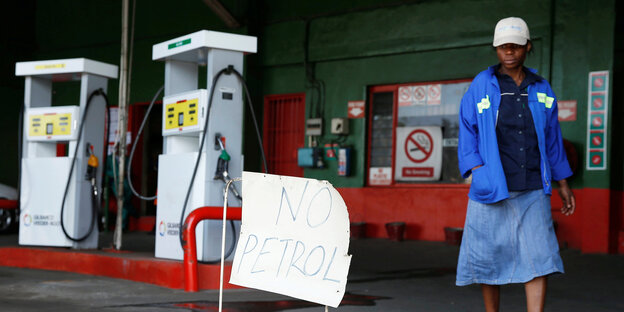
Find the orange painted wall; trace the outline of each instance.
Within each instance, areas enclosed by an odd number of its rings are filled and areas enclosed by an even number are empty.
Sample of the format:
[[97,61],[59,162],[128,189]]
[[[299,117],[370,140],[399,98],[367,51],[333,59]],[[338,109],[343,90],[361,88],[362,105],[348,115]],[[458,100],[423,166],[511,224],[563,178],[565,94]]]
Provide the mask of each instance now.
[[[469,189],[467,185],[418,185],[408,186],[349,188],[338,188],[349,210],[351,222],[366,222],[366,237],[387,238],[385,223],[401,221],[406,223],[405,239],[413,240],[444,241],[444,227],[463,227],[466,213],[467,195]],[[617,252],[618,234],[622,225],[614,226],[613,211],[622,211],[621,205],[617,210],[613,205],[611,190],[587,188],[573,190],[576,196],[577,206],[576,213],[569,217],[563,216],[559,211],[562,204],[556,190],[551,201],[553,218],[558,224],[557,233],[560,243],[587,253],[598,253]],[[622,199],[621,191],[618,198]],[[619,215],[615,220],[621,220]]]

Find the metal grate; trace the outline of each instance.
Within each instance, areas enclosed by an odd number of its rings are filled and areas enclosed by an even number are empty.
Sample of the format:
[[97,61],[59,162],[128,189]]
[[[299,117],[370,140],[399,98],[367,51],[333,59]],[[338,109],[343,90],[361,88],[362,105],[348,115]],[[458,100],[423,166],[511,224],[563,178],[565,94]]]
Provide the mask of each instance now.
[[295,94],[273,95],[265,96],[264,103],[264,134],[263,143],[267,157],[269,173],[283,175],[303,177],[303,169],[297,165],[297,148],[304,147],[305,137],[305,93],[297,93]]

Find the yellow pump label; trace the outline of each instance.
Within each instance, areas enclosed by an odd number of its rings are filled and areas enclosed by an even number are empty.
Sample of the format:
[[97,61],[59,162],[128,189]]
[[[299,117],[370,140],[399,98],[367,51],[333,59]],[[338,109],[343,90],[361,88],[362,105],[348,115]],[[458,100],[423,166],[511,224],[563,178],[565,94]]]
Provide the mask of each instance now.
[[182,128],[190,126],[194,126],[198,124],[198,97],[193,99],[185,100],[178,101],[174,103],[166,104],[165,127],[166,130],[177,128]]
[[71,134],[72,124],[72,113],[66,113],[58,114],[56,113],[50,113],[52,114],[30,115],[29,126],[29,136],[46,136],[69,135]]

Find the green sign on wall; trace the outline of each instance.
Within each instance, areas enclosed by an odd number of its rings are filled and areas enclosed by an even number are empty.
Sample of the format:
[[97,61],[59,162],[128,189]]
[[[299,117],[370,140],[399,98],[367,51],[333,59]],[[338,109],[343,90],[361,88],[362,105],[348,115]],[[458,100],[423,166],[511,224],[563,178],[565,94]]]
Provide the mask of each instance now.
[[607,133],[608,103],[608,87],[609,71],[597,71],[589,73],[588,100],[587,140],[587,149],[586,153],[587,165],[587,170],[606,170],[607,145]]

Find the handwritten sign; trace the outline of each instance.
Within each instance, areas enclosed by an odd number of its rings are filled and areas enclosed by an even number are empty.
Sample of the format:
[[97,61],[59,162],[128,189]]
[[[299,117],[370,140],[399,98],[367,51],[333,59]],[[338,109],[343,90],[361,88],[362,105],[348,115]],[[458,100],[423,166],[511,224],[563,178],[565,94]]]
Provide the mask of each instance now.
[[244,195],[241,231],[232,268],[230,283],[242,286],[269,291],[337,308],[344,295],[351,257],[348,253],[349,237],[349,220],[347,208],[341,196],[329,182],[308,179],[248,172],[243,172],[243,185]]

